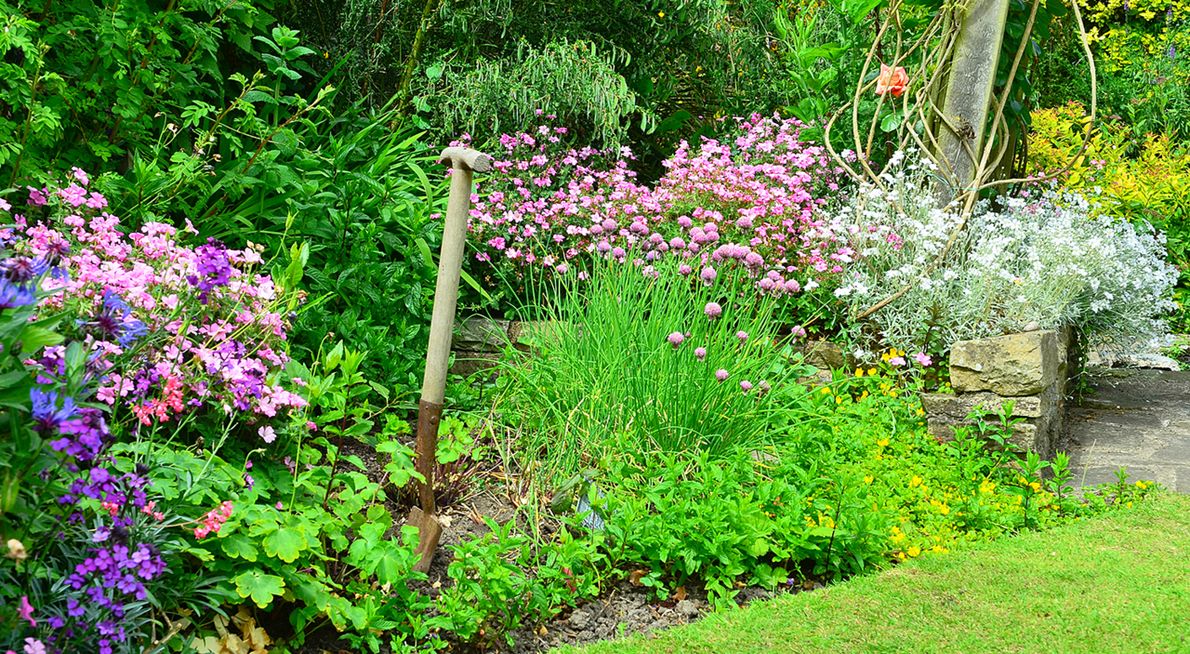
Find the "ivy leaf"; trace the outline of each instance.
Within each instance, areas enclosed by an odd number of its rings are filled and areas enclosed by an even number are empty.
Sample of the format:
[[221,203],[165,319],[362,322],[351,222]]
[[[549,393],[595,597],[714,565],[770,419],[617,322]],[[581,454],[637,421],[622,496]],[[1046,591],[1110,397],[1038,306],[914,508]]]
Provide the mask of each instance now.
[[255,569],[238,575],[234,580],[237,594],[243,598],[251,598],[259,608],[264,609],[270,605],[273,597],[282,595],[284,588],[284,582],[282,578],[277,576],[263,573],[259,570]]

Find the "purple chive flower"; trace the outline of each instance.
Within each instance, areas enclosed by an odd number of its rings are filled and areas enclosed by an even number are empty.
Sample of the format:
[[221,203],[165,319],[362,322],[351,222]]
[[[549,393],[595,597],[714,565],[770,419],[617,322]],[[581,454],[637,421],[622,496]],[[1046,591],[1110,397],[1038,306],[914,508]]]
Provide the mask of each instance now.
[[729,372],[725,369],[718,369],[715,373],[715,377],[719,382],[723,382],[727,380],[729,376]]
[[710,267],[705,267],[700,274],[700,278],[708,285],[712,283],[717,277],[717,272],[714,268]]
[[741,389],[745,392],[749,391],[753,388],[753,384],[747,380],[742,380],[739,384]]
[[676,350],[686,338],[681,332],[675,331],[668,335],[667,340]]
[[704,313],[709,319],[713,320],[721,316],[723,311],[721,306],[715,302],[708,302],[704,308]]
[[697,347],[694,352],[697,359],[700,361],[704,360],[707,354],[707,351],[705,347]]
[[685,276],[691,274],[693,271],[692,267],[687,264],[681,264],[679,267],[679,274]]
[[736,333],[736,337],[742,343],[746,342],[750,336],[746,332],[741,330]]

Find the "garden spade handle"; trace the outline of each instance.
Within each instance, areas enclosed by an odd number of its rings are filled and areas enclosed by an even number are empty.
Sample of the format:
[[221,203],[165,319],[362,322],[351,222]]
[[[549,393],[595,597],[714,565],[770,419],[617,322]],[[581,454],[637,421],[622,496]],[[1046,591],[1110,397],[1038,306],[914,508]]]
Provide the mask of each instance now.
[[423,478],[419,488],[419,497],[422,510],[426,516],[433,516],[436,511],[433,474],[439,425],[442,414],[447,370],[449,359],[472,188],[473,172],[485,172],[491,169],[492,158],[470,148],[453,147],[443,150],[437,163],[452,165],[450,192],[445,219],[421,398],[419,404],[416,450],[416,468]]

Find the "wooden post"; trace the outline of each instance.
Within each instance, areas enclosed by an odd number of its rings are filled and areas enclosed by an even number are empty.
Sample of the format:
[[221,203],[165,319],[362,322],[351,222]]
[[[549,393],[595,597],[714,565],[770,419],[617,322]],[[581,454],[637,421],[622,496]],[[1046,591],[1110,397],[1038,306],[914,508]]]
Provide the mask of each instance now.
[[1009,6],[1009,0],[969,0],[952,59],[943,107],[944,126],[940,138],[940,155],[949,165],[954,174],[959,193],[970,189],[978,171],[984,143],[991,138],[985,133]]

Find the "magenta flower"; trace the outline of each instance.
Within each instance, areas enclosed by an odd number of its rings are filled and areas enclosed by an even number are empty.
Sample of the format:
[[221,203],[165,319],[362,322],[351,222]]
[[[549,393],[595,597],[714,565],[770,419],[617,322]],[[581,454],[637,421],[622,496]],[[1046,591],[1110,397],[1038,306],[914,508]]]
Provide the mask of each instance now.
[[685,336],[680,332],[675,331],[668,335],[667,340],[676,350],[685,339]]
[[34,608],[30,603],[27,596],[21,596],[18,610],[18,614],[20,618],[28,621],[32,627],[37,627],[37,622],[33,617]]
[[703,347],[699,347],[695,349],[695,354],[696,358],[700,361],[704,360],[707,354],[707,349]]
[[715,373],[715,377],[719,382],[723,382],[727,380],[729,376],[728,371],[724,369],[718,369]]
[[717,272],[714,268],[710,267],[705,267],[700,274],[700,278],[708,285],[712,283],[717,277]]
[[921,351],[913,355],[913,357],[921,366],[926,367],[930,366],[933,362],[930,356]]
[[709,319],[714,320],[722,315],[722,308],[717,302],[708,302],[704,308],[704,313]]
[[746,332],[741,330],[736,333],[736,337],[742,343],[746,342],[750,336]]

